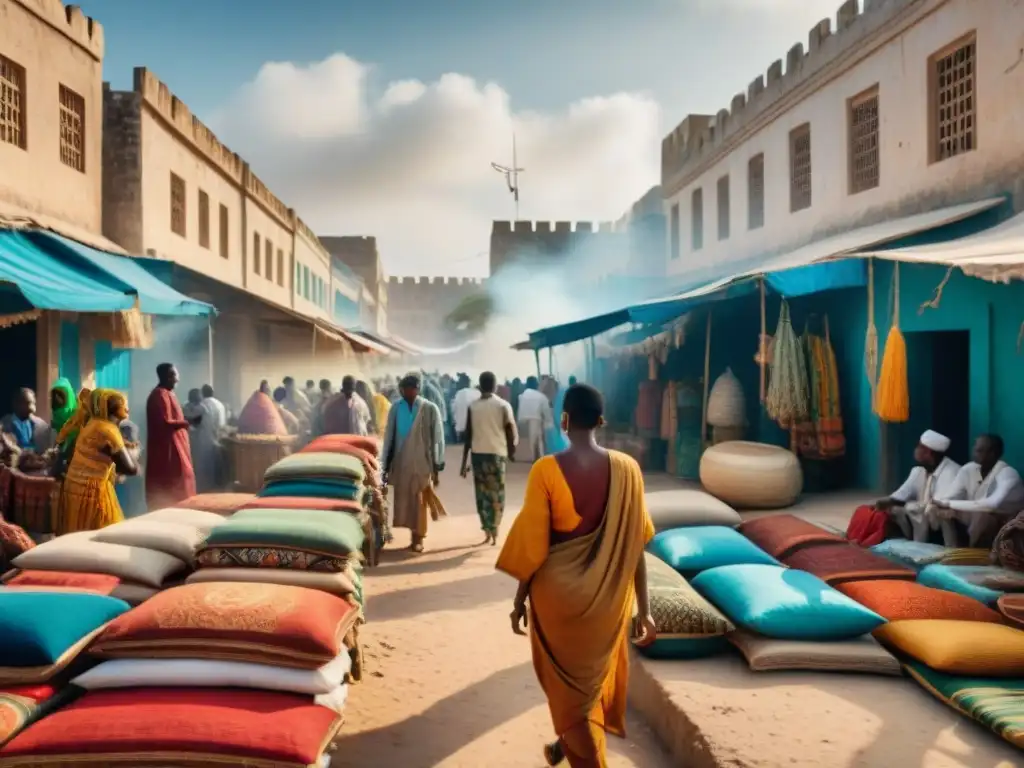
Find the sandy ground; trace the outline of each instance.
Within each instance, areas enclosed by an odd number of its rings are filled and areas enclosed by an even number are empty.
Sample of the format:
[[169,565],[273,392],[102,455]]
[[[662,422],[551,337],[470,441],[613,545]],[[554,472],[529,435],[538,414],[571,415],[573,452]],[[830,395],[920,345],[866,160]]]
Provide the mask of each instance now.
[[[397,549],[408,544],[408,532],[396,532],[396,543],[383,554],[380,566],[366,571],[367,623],[362,633],[368,673],[363,682],[352,689],[346,712],[347,720],[331,767],[368,768],[373,765],[406,768],[450,767],[529,768],[544,766],[541,748],[553,736],[546,706],[532,669],[528,639],[512,634],[508,618],[515,587],[513,580],[494,570],[497,548],[476,546],[483,538],[475,512],[471,479],[458,478],[459,456],[454,449],[449,449],[448,470],[441,478],[440,493],[450,517],[432,525],[425,554],[416,557]],[[635,714],[629,715],[629,740],[610,739],[611,767],[666,768],[672,764],[653,733]],[[527,469],[514,464],[509,476],[508,509],[515,512],[521,503]]]

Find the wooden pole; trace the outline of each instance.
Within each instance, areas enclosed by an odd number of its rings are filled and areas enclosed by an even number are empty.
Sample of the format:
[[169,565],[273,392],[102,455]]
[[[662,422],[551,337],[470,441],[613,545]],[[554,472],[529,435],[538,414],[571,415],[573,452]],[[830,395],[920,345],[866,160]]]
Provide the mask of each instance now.
[[704,367],[703,398],[702,407],[702,451],[707,443],[707,416],[710,380],[710,358],[712,327],[712,313],[709,308],[707,316]]
[[540,353],[539,349],[534,349],[535,361],[536,369],[538,379],[541,375]]
[[767,349],[766,338],[766,289],[763,275],[760,280],[760,321],[759,354],[760,394],[760,402],[764,404],[766,397],[766,353]]

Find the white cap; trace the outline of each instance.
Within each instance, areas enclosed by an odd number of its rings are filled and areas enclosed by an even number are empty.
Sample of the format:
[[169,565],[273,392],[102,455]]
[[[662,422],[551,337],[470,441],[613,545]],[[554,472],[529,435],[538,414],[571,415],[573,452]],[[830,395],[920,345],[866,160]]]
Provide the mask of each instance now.
[[921,445],[931,450],[939,453],[943,453],[947,452],[950,446],[951,442],[949,438],[933,430],[927,430],[921,436],[919,441]]

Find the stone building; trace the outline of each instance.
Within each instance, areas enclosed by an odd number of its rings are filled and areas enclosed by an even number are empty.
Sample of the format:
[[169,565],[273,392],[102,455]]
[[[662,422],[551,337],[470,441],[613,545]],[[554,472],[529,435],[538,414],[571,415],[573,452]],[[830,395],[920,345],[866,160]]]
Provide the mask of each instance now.
[[388,310],[387,279],[384,273],[375,236],[321,236],[320,241],[329,253],[333,262],[339,266],[339,271],[345,272],[350,271],[361,283],[359,298],[360,325],[363,329],[379,335],[386,335],[388,327]]
[[495,278],[503,271],[517,265],[544,264],[572,264],[584,279],[595,280],[615,272],[625,258],[625,238],[614,222],[601,222],[595,227],[592,222],[508,221],[495,220],[492,224],[489,253],[490,277]]
[[387,291],[389,303],[388,329],[390,333],[424,348],[447,349],[457,346],[465,341],[464,335],[445,325],[445,318],[466,299],[483,294],[486,290],[486,281],[472,278],[444,277],[390,277],[387,282]]
[[103,233],[130,252],[161,262],[167,279],[188,294],[211,302],[221,310],[214,329],[215,349],[213,364],[215,385],[236,400],[242,400],[260,379],[288,375],[311,378],[334,377],[329,356],[342,353],[347,344],[333,328],[331,256],[311,229],[256,176],[247,162],[227,148],[150,70],[136,67],[132,91],[118,92],[104,86],[103,155]]

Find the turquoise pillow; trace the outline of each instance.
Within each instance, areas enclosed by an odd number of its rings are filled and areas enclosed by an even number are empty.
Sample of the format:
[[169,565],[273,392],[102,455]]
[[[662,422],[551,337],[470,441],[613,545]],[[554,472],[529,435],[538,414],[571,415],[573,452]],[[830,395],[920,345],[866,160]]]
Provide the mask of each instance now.
[[918,570],[928,565],[939,562],[946,553],[950,551],[946,547],[936,544],[916,542],[902,539],[891,539],[870,548],[872,552],[888,559],[893,562]]
[[917,581],[923,585],[951,592],[972,598],[987,605],[994,607],[1004,592],[971,582],[965,576],[969,571],[970,566],[951,566],[939,564],[933,564],[925,567],[918,573]]
[[736,624],[765,636],[778,639],[820,641],[852,639],[868,633],[885,623],[885,619],[834,589],[817,577],[807,572],[770,565],[749,564],[720,567],[704,571],[690,582],[693,587],[728,616]]
[[306,479],[308,480],[284,480],[267,483],[257,496],[266,498],[281,497],[305,497],[350,500],[357,500],[363,497],[364,486],[360,483],[349,480]]
[[641,654],[651,659],[666,660],[688,660],[705,658],[731,650],[731,643],[723,636],[717,637],[691,638],[676,638],[658,639],[651,645],[637,649]]
[[779,565],[778,561],[734,529],[723,526],[699,526],[694,527],[671,529],[657,534],[648,546],[649,552],[668,564],[677,571],[686,574],[698,573],[707,569],[730,565],[747,564]]
[[74,645],[87,635],[130,609],[129,604],[119,599],[97,594],[36,591],[17,589],[0,589],[0,665],[7,667],[43,667],[53,665]]

